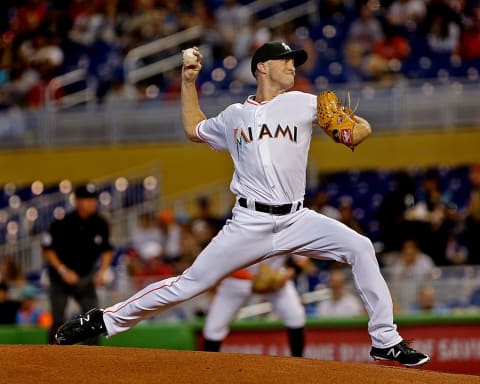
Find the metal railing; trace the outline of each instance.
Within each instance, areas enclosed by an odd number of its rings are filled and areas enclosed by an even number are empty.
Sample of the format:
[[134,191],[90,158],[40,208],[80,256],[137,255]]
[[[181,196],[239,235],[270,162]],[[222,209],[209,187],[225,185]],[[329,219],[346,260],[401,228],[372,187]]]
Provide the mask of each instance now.
[[[89,104],[95,99],[94,86],[91,84],[92,80],[88,78],[86,69],[80,68],[55,77],[49,81],[45,91],[45,108],[50,111],[56,111],[80,104]],[[56,99],[56,92],[70,85],[84,82],[82,89],[63,95],[61,95]]]
[[[143,102],[125,102],[121,104],[107,104],[93,110],[75,109],[60,111],[22,111],[24,120],[28,121],[21,136],[13,136],[11,142],[7,135],[0,140],[0,147],[7,148],[20,145],[24,147],[106,144],[115,143],[131,143],[171,141],[185,141],[182,124],[179,101],[164,101],[157,99]],[[376,132],[404,132],[423,129],[450,130],[465,127],[480,127],[480,110],[477,103],[480,98],[479,81],[457,80],[447,83],[437,83],[429,82],[434,89],[433,93],[426,94],[421,84],[412,83],[389,89],[376,88],[370,85],[358,88],[336,88],[340,97],[349,91],[353,100],[360,99],[358,113],[370,121]],[[214,116],[231,103],[242,102],[249,93],[233,94],[224,91],[208,97],[203,96],[200,101],[203,110],[207,116]]]
[[[180,66],[182,62],[182,53],[179,52],[149,64],[144,65],[140,65],[142,59],[154,55],[159,55],[163,52],[182,45],[187,42],[191,42],[200,39],[204,32],[203,26],[195,26],[167,37],[162,38],[147,44],[134,48],[128,52],[124,60],[124,70],[125,78],[129,84],[134,84],[145,79],[165,72]],[[209,57],[209,47],[203,44],[200,48],[205,55]]]

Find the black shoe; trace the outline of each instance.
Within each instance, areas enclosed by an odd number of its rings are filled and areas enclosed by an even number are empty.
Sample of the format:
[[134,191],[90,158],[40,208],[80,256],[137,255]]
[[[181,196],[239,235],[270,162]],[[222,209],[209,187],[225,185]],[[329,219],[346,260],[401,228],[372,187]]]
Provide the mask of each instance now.
[[68,321],[59,327],[55,336],[55,342],[60,345],[73,345],[82,342],[99,335],[106,334],[106,328],[103,319],[103,309],[94,308],[83,314],[74,320]]
[[431,359],[428,355],[418,352],[414,349],[410,347],[404,340],[398,344],[391,347],[382,349],[380,348],[372,347],[370,354],[375,360],[390,360],[399,362],[399,363],[409,367],[416,366],[420,366],[427,363]]

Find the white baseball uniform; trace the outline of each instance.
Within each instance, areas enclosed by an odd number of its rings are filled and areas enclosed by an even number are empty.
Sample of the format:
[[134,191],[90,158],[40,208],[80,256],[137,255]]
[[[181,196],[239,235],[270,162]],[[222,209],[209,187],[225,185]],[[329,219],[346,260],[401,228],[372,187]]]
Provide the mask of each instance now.
[[[252,295],[252,279],[234,277],[230,275],[221,282],[217,288],[216,293],[208,311],[203,333],[205,339],[218,341],[222,341],[226,337],[230,330],[229,326],[242,306],[245,305]],[[300,328],[304,326],[306,321],[305,309],[303,305],[292,281],[288,280],[283,287],[274,292],[263,295],[272,305],[274,311],[280,318],[287,328]],[[287,256],[280,256],[265,260],[264,263],[268,263],[270,267],[279,270],[284,269]],[[253,277],[259,268],[259,264],[255,264],[245,269]]]
[[[145,318],[202,293],[233,271],[268,258],[291,253],[319,259],[326,259],[350,264],[357,289],[370,317],[368,328],[374,347],[387,348],[402,341],[393,322],[392,300],[387,286],[380,272],[373,246],[370,240],[337,221],[306,208],[301,208],[306,184],[306,167],[313,126],[316,118],[316,95],[293,91],[280,94],[271,100],[259,103],[250,96],[243,104],[237,103],[229,106],[217,116],[200,122],[196,129],[197,136],[214,149],[229,151],[235,168],[230,190],[237,196],[237,202],[232,211],[232,217],[183,274],[151,284],[128,299],[104,310],[104,320],[109,337],[127,330]],[[261,204],[274,205],[291,204],[279,210],[284,214],[275,214],[259,211]]]

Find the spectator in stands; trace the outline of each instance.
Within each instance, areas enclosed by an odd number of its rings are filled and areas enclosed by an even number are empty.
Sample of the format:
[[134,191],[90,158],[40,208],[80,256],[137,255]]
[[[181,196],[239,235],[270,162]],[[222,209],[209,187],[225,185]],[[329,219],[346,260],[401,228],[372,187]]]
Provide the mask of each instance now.
[[468,263],[477,265],[480,264],[480,183],[480,163],[471,164],[469,171],[470,195],[466,214],[463,223],[463,228],[459,236],[462,243],[465,244],[468,250]]
[[18,7],[17,12],[13,13],[12,18],[10,22],[10,26],[15,33],[22,34],[28,34],[35,33],[41,26],[47,17],[49,5],[47,0],[28,0]]
[[3,140],[11,140],[22,139],[26,130],[27,125],[26,122],[26,117],[23,110],[17,105],[11,103],[9,93],[4,89],[0,89],[0,138]]
[[236,39],[237,33],[248,27],[250,18],[250,11],[236,0],[226,0],[214,10],[214,15],[216,27],[217,27],[226,48],[226,52],[232,52],[232,48]]
[[413,236],[405,239],[399,255],[393,262],[391,266],[392,272],[392,277],[394,280],[413,281],[422,281],[431,278],[435,269],[435,264],[430,256],[424,253],[419,249],[417,241]]
[[133,228],[131,236],[132,236],[132,246],[134,251],[138,256],[140,263],[146,261],[154,255],[160,257],[162,256],[163,248],[163,237],[162,232],[156,220],[155,213],[146,211],[148,212],[141,212],[138,216],[137,225]]
[[[129,50],[137,46],[153,41],[166,35],[166,31],[162,28],[167,28],[172,26],[172,24],[166,22],[167,13],[165,9],[161,9],[155,5],[155,1],[151,0],[141,0],[132,3],[129,15],[125,20],[124,29],[127,44],[126,49]],[[176,31],[170,30],[169,33],[173,33]]]
[[411,314],[444,314],[450,312],[450,308],[442,303],[438,302],[435,289],[432,285],[424,284],[419,287],[417,295],[417,300],[410,310]]
[[[80,185],[75,190],[75,209],[62,219],[56,220],[52,223],[42,242],[43,254],[48,264],[50,286],[49,293],[53,322],[49,334],[49,341],[53,343],[56,330],[65,320],[64,316],[68,298],[73,298],[80,306],[83,311],[99,305],[95,287],[105,285],[108,281],[108,273],[113,256],[113,248],[110,242],[110,231],[108,222],[97,213],[97,205],[98,193],[94,184]],[[98,338],[88,343],[98,344]]]
[[31,285],[27,285],[22,289],[20,306],[16,314],[16,324],[20,326],[38,326],[47,329],[51,327],[52,323],[52,317],[50,312],[46,311],[41,308],[37,298],[38,293],[36,288]]
[[[181,251],[179,259],[175,261],[173,265],[175,270],[177,274],[181,272],[191,265],[203,248],[204,244],[198,240],[197,235],[197,228],[194,228],[192,220],[186,217],[182,218],[177,218],[177,221],[181,229]],[[211,234],[211,231],[208,232]]]
[[455,265],[464,265],[468,263],[469,259],[469,248],[464,244],[463,240],[459,234],[455,233],[451,233],[449,237],[446,245],[445,254],[446,259],[450,264]]
[[27,105],[28,95],[33,86],[38,82],[38,72],[32,68],[25,68],[20,59],[19,62],[14,64],[10,69],[8,81],[6,83],[3,87],[2,92],[4,92],[9,104],[19,106],[23,108]]
[[175,70],[168,71],[164,74],[163,79],[163,84],[162,95],[165,101],[173,101],[180,100],[181,88],[181,72],[177,69],[173,69]]
[[197,243],[199,248],[202,249],[212,240],[216,233],[213,226],[207,221],[205,219],[197,218],[192,221],[192,232],[195,238],[196,243]]
[[471,24],[466,26],[462,31],[458,45],[455,50],[458,55],[464,60],[470,61],[473,60],[480,60],[480,3],[472,8],[472,15]]
[[419,245],[427,254],[431,256],[437,265],[449,264],[446,260],[445,252],[448,240],[459,219],[457,207],[453,204],[451,193],[445,190],[442,184],[439,169],[435,167],[427,170],[423,175],[419,191],[417,192],[415,205],[406,211],[405,216],[409,223],[410,231],[417,233],[418,237]]
[[171,210],[166,209],[160,211],[158,214],[158,222],[160,230],[162,234],[163,254],[163,258],[166,263],[172,264],[179,260],[182,252],[182,227],[176,222],[175,213]]
[[173,272],[171,266],[167,265],[164,259],[165,245],[165,238],[163,232],[158,224],[156,215],[152,212],[141,212],[138,217],[138,225],[132,230],[132,245],[127,251],[127,269],[130,275],[136,279],[135,284],[141,287],[159,277],[163,278],[172,275]]
[[63,94],[63,90],[61,87],[51,86],[50,81],[57,76],[62,73],[62,67],[64,59],[64,53],[62,49],[59,45],[58,37],[48,32],[34,34],[31,39],[26,39],[18,49],[26,64],[37,72],[38,76],[37,80],[28,91],[26,103],[28,108],[33,109],[37,109],[45,107],[48,102],[55,103]]
[[91,1],[93,2],[82,2],[82,9],[78,8],[74,14],[72,26],[69,32],[69,36],[70,40],[84,46],[91,46],[99,36],[106,21],[104,13],[102,11],[100,2]]
[[[112,110],[123,110],[126,106],[131,107],[135,102],[143,99],[145,97],[141,93],[139,88],[132,84],[125,82],[119,77],[113,77],[110,82],[108,90],[106,92],[104,99],[105,104]],[[118,118],[116,113],[112,119]]]
[[317,308],[317,316],[322,318],[329,317],[352,317],[365,315],[365,311],[358,297],[348,291],[345,272],[339,267],[331,269],[328,284],[331,291],[331,298],[319,302]]
[[331,22],[334,20],[344,19],[349,10],[349,7],[352,7],[353,2],[350,2],[342,0],[323,0],[319,2],[319,15],[322,21],[327,22]]
[[0,282],[0,324],[16,324],[16,314],[20,306],[19,301],[13,300],[10,299],[8,289],[8,285],[4,282]]
[[340,199],[338,207],[340,213],[340,217],[339,221],[340,221],[352,229],[356,231],[361,234],[365,235],[366,232],[358,220],[355,218],[353,210],[353,202],[352,198],[348,197],[344,197]]
[[439,0],[435,0],[430,2],[427,8],[427,12],[426,17],[422,26],[422,30],[426,37],[428,47],[432,53],[446,54],[448,55],[453,53],[459,42],[461,30],[461,21],[459,17],[446,1]]
[[394,0],[386,10],[386,19],[391,24],[401,28],[406,32],[411,31],[415,31],[422,22],[427,12],[426,6],[424,0]]
[[341,215],[339,209],[333,206],[330,202],[330,197],[327,191],[323,190],[318,190],[313,196],[309,204],[310,208],[324,215],[332,218],[340,221]]
[[[118,15],[112,9],[112,5],[107,5],[108,2],[85,2],[82,6],[74,15],[71,28],[68,33],[70,51],[74,52],[73,56],[78,56],[76,66],[86,67],[88,71],[89,76],[93,76],[97,79],[96,88],[96,95],[99,101],[102,101],[113,81],[123,72],[121,53],[121,48],[115,26],[112,19],[107,19],[107,11],[110,17]],[[88,56],[88,62],[84,59]]]
[[405,219],[405,212],[410,208],[414,206],[415,200],[415,182],[412,176],[407,171],[401,170],[394,173],[391,188],[391,189],[383,198],[377,211],[377,218],[380,226],[384,252],[398,251],[402,248],[403,241],[407,233],[407,223]]
[[27,279],[18,263],[16,262],[14,258],[8,255],[4,255],[0,263],[0,280],[9,286],[9,296],[16,299],[20,299],[20,293],[23,288],[27,283]]
[[134,280],[134,284],[138,289],[155,281],[169,277],[173,275],[173,269],[171,265],[164,262],[163,258],[160,256],[161,250],[159,250],[153,244],[146,248],[144,255],[145,259],[140,263],[134,258],[130,259],[129,264],[127,267],[130,274]]
[[388,23],[384,23],[383,28],[384,34],[382,38],[374,43],[370,54],[367,55],[362,66],[363,71],[368,78],[379,81],[397,81],[401,72],[402,64],[411,56],[411,49],[409,41],[398,31],[398,28]]
[[344,42],[345,61],[352,69],[361,72],[364,64],[364,58],[371,54],[374,44],[381,40],[383,37],[383,30],[380,22],[376,15],[374,10],[368,1],[360,6],[360,12],[358,17],[351,22],[347,35]]
[[216,233],[223,225],[224,221],[216,214],[213,211],[211,198],[207,196],[202,195],[197,198],[196,202],[197,210],[197,215],[192,219],[192,223],[194,226],[196,221],[203,221]]

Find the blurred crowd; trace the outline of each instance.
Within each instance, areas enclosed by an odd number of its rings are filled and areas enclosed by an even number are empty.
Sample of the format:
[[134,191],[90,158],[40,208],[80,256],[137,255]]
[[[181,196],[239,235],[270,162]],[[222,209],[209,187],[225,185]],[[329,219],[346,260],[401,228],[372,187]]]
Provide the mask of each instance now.
[[0,104],[35,109],[43,107],[46,99],[55,100],[71,90],[58,87],[51,80],[61,74],[80,68],[86,69],[95,86],[97,101],[102,102],[111,98],[139,99],[160,96],[166,99],[178,97],[180,86],[180,68],[176,68],[153,76],[132,86],[126,85],[124,62],[127,53],[134,48],[195,26],[203,27],[202,37],[142,59],[140,65],[145,65],[168,57],[193,44],[208,46],[211,52],[199,81],[213,80],[232,91],[255,81],[249,71],[250,54],[266,40],[280,39],[295,47],[303,47],[309,54],[309,60],[298,72],[296,88],[308,91],[331,82],[378,81],[396,81],[401,78],[457,75],[478,77],[480,54],[480,6],[478,0],[326,0],[318,1],[317,12],[271,27],[264,25],[262,20],[296,4],[286,1],[255,13],[247,8],[251,1],[231,0],[196,0],[192,1],[158,0],[76,0],[67,2],[56,0],[5,0],[0,3]]
[[47,329],[52,325],[52,317],[49,310],[40,299],[40,289],[34,284],[30,282],[25,274],[20,269],[14,260],[4,256],[0,263],[0,325],[7,324],[15,324],[19,326],[41,327]]

